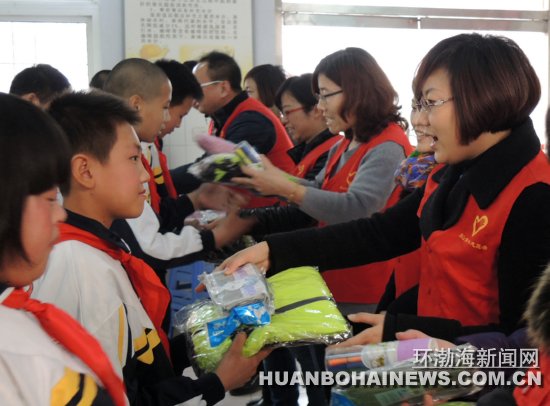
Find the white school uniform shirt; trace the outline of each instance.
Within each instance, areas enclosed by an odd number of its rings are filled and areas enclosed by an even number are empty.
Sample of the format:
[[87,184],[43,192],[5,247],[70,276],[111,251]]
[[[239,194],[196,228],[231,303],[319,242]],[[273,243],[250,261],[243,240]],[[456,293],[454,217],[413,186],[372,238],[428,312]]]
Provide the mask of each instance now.
[[203,247],[202,239],[199,230],[192,226],[184,226],[178,235],[178,233],[168,232],[163,234],[159,232],[160,224],[157,217],[149,203],[145,202],[143,213],[137,218],[125,220],[130,227],[143,252],[152,257],[165,261],[180,257],[201,251]]
[[[137,218],[125,220],[130,227],[136,239],[144,253],[154,258],[166,261],[184,256],[201,251],[203,247],[202,239],[199,230],[191,226],[186,226],[178,233],[168,232],[163,234],[159,232],[160,228],[160,224],[157,216],[149,203],[150,199],[148,198],[141,215]],[[149,163],[153,172],[161,170],[158,155],[158,151],[153,143],[141,142],[142,152],[144,156]],[[149,186],[147,182],[143,184],[149,197]]]
[[[122,369],[128,360],[133,358],[136,352],[148,345],[151,349],[137,359],[152,357],[152,349],[161,344],[155,329],[132,286],[128,276],[121,263],[102,251],[76,240],[70,240],[56,244],[50,255],[46,271],[42,277],[35,281],[32,296],[45,302],[53,303],[67,312],[76,319],[99,341],[112,363],[116,372],[122,377]],[[132,338],[132,348],[128,348],[129,332]],[[145,329],[153,330],[154,334],[146,334]]]
[[[53,404],[52,400],[57,399],[57,403],[64,399],[65,403],[76,395],[79,391],[94,395],[87,400],[93,400],[97,393],[99,380],[87,366],[78,358],[64,349],[61,345],[56,342],[43,330],[35,316],[23,310],[15,309],[0,305],[0,373],[0,405],[25,405],[36,406]],[[0,304],[12,292],[14,288],[7,288],[0,296]]]

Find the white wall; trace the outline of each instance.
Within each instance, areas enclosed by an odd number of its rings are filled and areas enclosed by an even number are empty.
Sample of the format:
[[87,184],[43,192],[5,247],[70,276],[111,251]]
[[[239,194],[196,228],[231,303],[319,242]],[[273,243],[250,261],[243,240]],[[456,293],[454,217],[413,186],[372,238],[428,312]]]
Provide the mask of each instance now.
[[[99,46],[100,52],[99,58],[96,64],[96,70],[112,68],[117,62],[124,58],[124,0],[98,0],[99,6],[99,12],[100,42]],[[282,60],[280,54],[280,28],[277,23],[277,15],[276,8],[280,0],[253,0],[253,38],[254,60],[255,65],[267,63],[280,64]]]
[[98,0],[99,4],[99,30],[100,28],[99,38],[100,42],[99,47],[99,58],[94,64],[95,71],[106,69],[110,69],[117,63],[124,58],[124,25],[123,0]]

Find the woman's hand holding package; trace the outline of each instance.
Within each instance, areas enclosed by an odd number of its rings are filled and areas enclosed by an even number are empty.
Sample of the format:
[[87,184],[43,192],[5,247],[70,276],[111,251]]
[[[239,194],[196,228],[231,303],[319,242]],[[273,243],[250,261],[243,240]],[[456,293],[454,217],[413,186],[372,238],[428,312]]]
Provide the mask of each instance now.
[[203,183],[198,189],[188,194],[188,196],[192,202],[196,210],[210,209],[214,210],[227,211],[233,210],[242,207],[248,203],[248,198],[241,194],[227,187],[221,185],[209,183]]
[[297,197],[305,192],[305,187],[291,180],[290,175],[273,165],[268,158],[262,155],[261,157],[263,166],[263,170],[249,166],[245,166],[241,167],[242,172],[249,177],[233,177],[231,181],[237,184],[255,189],[259,193],[265,196],[281,196],[286,198],[293,197],[289,200],[297,201]]
[[219,269],[229,274],[233,273],[240,267],[248,263],[255,264],[264,274],[270,266],[269,257],[269,245],[264,241],[238,252],[227,259],[219,266]]
[[220,248],[235,241],[237,239],[251,230],[256,221],[256,218],[241,218],[238,213],[238,211],[232,210],[228,212],[226,217],[216,220],[213,226],[209,227],[213,232],[217,248]]
[[356,345],[372,344],[381,342],[385,317],[385,315],[383,314],[362,313],[351,314],[347,316],[349,320],[355,323],[363,323],[371,325],[372,327],[366,329],[349,339],[336,345],[339,347],[346,347]]

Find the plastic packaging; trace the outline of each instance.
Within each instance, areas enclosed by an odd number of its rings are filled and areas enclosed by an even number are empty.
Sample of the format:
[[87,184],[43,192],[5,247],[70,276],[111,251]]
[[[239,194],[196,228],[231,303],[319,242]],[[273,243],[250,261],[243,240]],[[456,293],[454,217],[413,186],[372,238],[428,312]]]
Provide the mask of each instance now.
[[[465,344],[448,350],[451,358],[458,360],[448,368],[438,368],[433,359],[428,358],[425,366],[420,367],[416,359],[411,359],[390,364],[384,367],[364,370],[364,384],[359,384],[346,387],[338,386],[331,388],[331,406],[385,406],[406,404],[412,406],[419,406],[424,404],[424,395],[431,395],[434,401],[440,402],[473,394],[482,389],[469,381],[469,385],[458,385],[460,372],[468,370],[471,374],[476,370],[466,368],[459,363],[460,356],[466,351],[475,351],[475,347]],[[434,380],[432,385],[406,385],[406,373],[435,373],[444,371],[448,380],[446,385],[444,378]],[[395,377],[402,377],[402,382],[384,385],[384,375],[389,383],[391,374]],[[450,385],[453,381],[458,383],[455,385]],[[419,382],[420,378],[414,381]],[[377,377],[372,376],[374,373]]]
[[184,307],[174,314],[173,323],[174,332],[176,335],[182,333],[186,335],[188,356],[194,371],[199,376],[209,372],[213,372],[231,345],[231,339],[227,338],[217,346],[211,346],[209,338],[207,326],[209,322],[228,316],[228,314],[219,307],[209,300],[202,300]]
[[225,310],[230,310],[235,307],[260,301],[264,303],[270,314],[274,312],[273,303],[273,298],[264,274],[254,264],[247,264],[235,270],[235,272],[227,276],[224,272],[216,271],[199,275],[199,279],[205,286],[213,302],[220,306]]
[[[338,310],[330,292],[316,268],[310,267],[301,267],[287,270],[267,279],[273,294],[275,313],[271,315],[270,323],[253,327],[241,322],[235,332],[244,330],[249,334],[243,349],[244,356],[252,356],[265,347],[291,346],[314,343],[321,344],[334,344],[351,337],[351,327]],[[208,329],[208,324],[229,317],[230,313],[210,301],[204,301],[186,307],[176,313],[174,320],[174,329],[186,333],[188,340],[189,357],[197,375],[214,370],[231,343],[231,337],[218,336],[212,342]],[[256,320],[262,317],[253,310],[250,315]],[[226,329],[224,324],[220,330]]]
[[418,354],[418,350],[433,350],[438,348],[437,341],[431,338],[422,338],[418,339],[384,342],[376,344],[362,345],[357,345],[343,348],[335,347],[327,348],[325,355],[325,360],[326,370],[336,372],[344,370],[360,370],[373,369],[392,365],[398,362],[413,358]]
[[245,176],[240,169],[241,163],[241,158],[232,152],[230,153],[222,153],[210,155],[191,165],[188,170],[189,173],[206,182],[225,183],[231,184],[230,180],[234,177],[240,177]]
[[203,226],[208,224],[218,219],[226,217],[226,212],[222,211],[214,210],[206,209],[208,210],[198,210],[194,212],[188,216],[184,219],[184,225]]
[[240,166],[250,166],[259,169],[263,168],[259,154],[255,150],[247,141],[243,141],[238,144],[232,144],[232,151],[227,151],[229,147],[225,141],[222,148],[215,149],[225,151],[207,156],[189,167],[188,172],[200,179],[207,182],[212,182],[230,184],[233,177],[245,177]]
[[335,344],[351,337],[351,328],[349,324],[339,311],[325,282],[315,267],[300,267],[289,269],[267,279],[273,292],[275,312],[271,317],[271,323],[256,328],[250,332],[243,353],[248,356],[255,354],[264,347],[294,346],[304,344]]

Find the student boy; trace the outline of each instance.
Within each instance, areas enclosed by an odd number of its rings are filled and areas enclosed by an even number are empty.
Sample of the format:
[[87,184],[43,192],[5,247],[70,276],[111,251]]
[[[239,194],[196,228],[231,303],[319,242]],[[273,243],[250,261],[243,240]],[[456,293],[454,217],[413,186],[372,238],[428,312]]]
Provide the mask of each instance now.
[[37,64],[37,65],[27,68],[18,73],[13,79],[10,88],[9,93],[20,97],[28,101],[41,108],[47,108],[53,99],[65,93],[71,91],[71,86],[69,81],[60,71],[48,64]]
[[[45,275],[35,285],[33,296],[58,305],[78,320],[99,340],[115,367],[124,378],[130,404],[173,405],[198,397],[212,405],[224,397],[224,391],[240,385],[250,377],[265,354],[249,358],[241,356],[245,336],[239,336],[215,373],[206,375],[195,381],[176,375],[169,358],[170,346],[160,327],[170,296],[150,267],[129,253],[124,242],[108,228],[115,219],[140,216],[147,195],[143,185],[149,177],[142,165],[140,144],[132,126],[138,121],[137,114],[119,99],[105,94],[88,94],[78,93],[61,97],[52,103],[50,112],[67,134],[72,150],[70,183],[61,187],[68,220],[60,228],[60,241],[53,249]],[[171,362],[178,367],[178,374],[189,362],[180,356]],[[173,354],[181,353],[181,348],[173,348]]]
[[104,87],[105,90],[125,99],[130,106],[138,112],[141,121],[133,126],[141,142],[144,153],[148,155],[148,159],[142,158],[143,164],[149,173],[150,206],[146,205],[144,211],[138,218],[115,221],[113,228],[129,245],[135,255],[145,260],[162,276],[167,266],[174,266],[181,261],[189,261],[186,256],[193,253],[206,252],[226,244],[242,234],[239,224],[243,222],[235,215],[229,216],[212,231],[204,230],[200,232],[192,227],[183,227],[183,220],[196,209],[209,208],[221,209],[240,204],[238,195],[224,188],[217,188],[207,185],[187,195],[181,195],[176,199],[168,197],[161,199],[154,178],[153,167],[158,166],[154,161],[158,156],[150,151],[153,142],[168,120],[172,86],[166,74],[155,64],[139,58],[132,58],[121,61],[113,68]]
[[[161,167],[158,176],[155,172],[155,180],[157,184],[157,188],[161,196],[169,196],[175,199],[179,194],[173,182],[167,163],[166,157],[162,151],[163,141],[164,137],[173,132],[175,128],[179,128],[183,119],[189,112],[192,107],[194,102],[202,98],[202,91],[200,86],[191,71],[183,64],[174,60],[159,60],[154,63],[162,69],[169,79],[172,85],[172,97],[169,110],[170,118],[165,124],[159,135],[155,140],[155,144],[158,154],[158,160]],[[197,182],[196,186],[187,191],[191,191],[200,186],[200,182]],[[189,174],[190,179],[196,179],[194,176]]]

